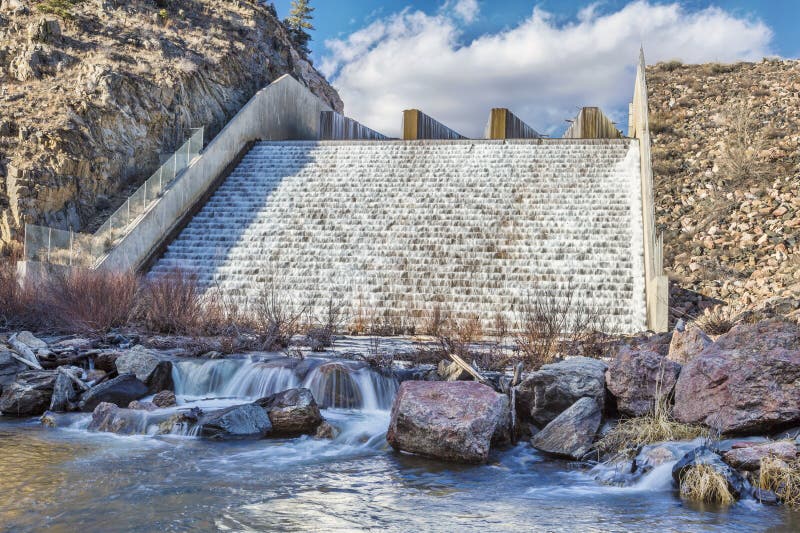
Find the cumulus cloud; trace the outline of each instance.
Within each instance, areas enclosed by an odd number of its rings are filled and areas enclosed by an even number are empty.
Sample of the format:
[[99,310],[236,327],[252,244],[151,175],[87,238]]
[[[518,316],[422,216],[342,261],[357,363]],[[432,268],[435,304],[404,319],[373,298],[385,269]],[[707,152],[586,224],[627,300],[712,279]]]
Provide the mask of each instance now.
[[655,4],[642,0],[629,3],[618,11],[601,12],[602,3],[583,8],[573,22],[559,23],[554,15],[538,7],[516,26],[464,41],[464,28],[479,15],[479,6],[476,0],[447,1],[435,15],[410,8],[374,21],[345,38],[327,41],[321,68],[340,92],[349,115],[374,128],[394,136],[399,134],[401,110],[417,107],[468,136],[480,136],[491,107],[508,107],[537,130],[560,136],[567,118],[574,116],[579,106],[599,105],[622,124],[627,120],[627,103],[631,98],[634,69],[640,45],[644,46],[649,63],[677,58],[687,63],[757,59],[770,54],[771,30],[761,21],[742,18],[715,7],[692,11],[677,4]]

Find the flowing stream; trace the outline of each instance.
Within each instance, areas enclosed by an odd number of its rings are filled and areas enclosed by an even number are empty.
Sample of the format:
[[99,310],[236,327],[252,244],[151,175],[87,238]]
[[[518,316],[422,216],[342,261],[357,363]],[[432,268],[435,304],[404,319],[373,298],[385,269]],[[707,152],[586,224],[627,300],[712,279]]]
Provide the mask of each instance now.
[[591,470],[541,456],[526,444],[494,452],[489,465],[464,467],[391,452],[385,441],[391,403],[398,384],[357,362],[310,359],[266,358],[177,362],[173,375],[180,408],[197,406],[208,409],[243,403],[295,386],[309,387],[322,407],[323,416],[342,431],[333,441],[308,437],[254,441],[212,442],[185,435],[152,436],[159,413],[143,414],[138,436],[86,432],[89,414],[68,415],[59,421],[59,429],[43,429],[37,420],[0,417],[0,530],[9,531],[290,531],[353,531],[378,529],[396,531],[798,531],[800,514],[746,500],[728,508],[689,504],[677,498],[671,482],[671,463],[659,466],[625,488],[598,483],[609,467],[599,466]]

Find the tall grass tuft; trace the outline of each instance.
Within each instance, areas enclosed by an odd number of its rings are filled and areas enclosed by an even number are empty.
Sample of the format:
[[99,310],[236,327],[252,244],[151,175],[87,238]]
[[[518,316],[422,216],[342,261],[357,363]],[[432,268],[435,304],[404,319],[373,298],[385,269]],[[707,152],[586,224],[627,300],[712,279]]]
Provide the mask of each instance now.
[[760,488],[773,491],[786,505],[800,510],[800,458],[788,463],[776,457],[769,456],[761,459],[758,483]]
[[595,449],[602,455],[622,454],[629,457],[635,456],[641,447],[647,445],[665,441],[691,440],[700,437],[709,437],[709,431],[702,426],[681,423],[672,419],[667,398],[663,397],[657,401],[653,411],[645,416],[620,420],[618,424],[612,429],[595,444]]
[[725,505],[731,505],[735,500],[729,489],[727,481],[724,476],[711,466],[706,464],[697,464],[687,469],[680,483],[680,493],[683,498],[688,500]]

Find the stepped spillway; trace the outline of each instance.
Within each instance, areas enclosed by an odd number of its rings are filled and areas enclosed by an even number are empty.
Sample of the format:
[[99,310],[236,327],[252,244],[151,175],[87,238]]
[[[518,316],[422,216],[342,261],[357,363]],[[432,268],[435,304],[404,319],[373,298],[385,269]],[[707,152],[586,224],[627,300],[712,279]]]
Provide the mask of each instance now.
[[196,273],[203,287],[214,287],[243,304],[254,303],[266,289],[302,305],[322,309],[331,298],[345,303],[348,316],[399,320],[406,324],[425,320],[438,307],[456,317],[478,316],[488,328],[501,316],[510,325],[519,318],[520,307],[527,299],[571,287],[576,303],[593,305],[603,313],[607,327],[629,332],[645,329],[645,313],[639,147],[637,140],[544,140],[522,141],[425,141],[257,142],[155,265],[153,276],[178,268]]

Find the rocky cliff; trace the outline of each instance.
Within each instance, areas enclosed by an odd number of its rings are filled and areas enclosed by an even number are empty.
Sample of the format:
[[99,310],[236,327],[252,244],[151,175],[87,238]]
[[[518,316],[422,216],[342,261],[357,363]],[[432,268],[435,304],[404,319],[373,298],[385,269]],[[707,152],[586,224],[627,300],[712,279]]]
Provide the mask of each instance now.
[[674,315],[695,314],[704,307],[723,302],[737,309],[758,307],[770,303],[793,309],[800,301],[800,65],[800,61],[766,60],[757,63],[684,65],[677,62],[663,63],[647,68],[654,169],[657,225],[665,232],[665,266],[673,282],[672,303]]
[[159,165],[159,154],[173,150],[185,140],[191,127],[206,126],[208,140],[257,90],[288,72],[339,111],[343,106],[337,93],[292,45],[288,34],[271,9],[260,2],[239,0],[0,0],[0,248],[18,249],[25,222],[89,231],[111,212],[133,188],[142,182]]

